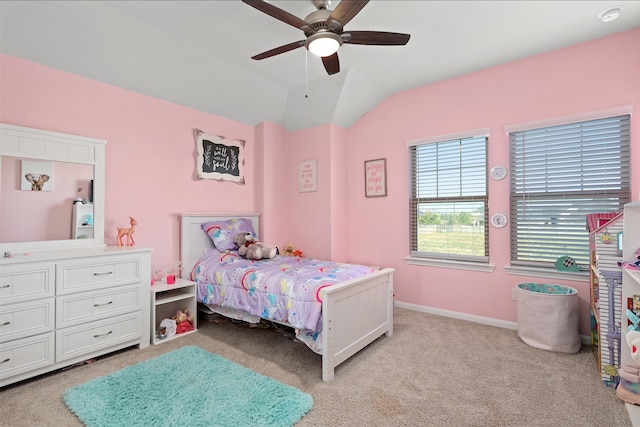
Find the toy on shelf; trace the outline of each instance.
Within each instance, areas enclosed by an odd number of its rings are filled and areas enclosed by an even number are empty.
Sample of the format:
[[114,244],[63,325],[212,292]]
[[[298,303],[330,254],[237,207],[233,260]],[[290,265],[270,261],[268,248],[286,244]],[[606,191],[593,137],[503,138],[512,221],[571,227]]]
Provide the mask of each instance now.
[[139,223],[132,217],[129,217],[130,221],[130,228],[122,228],[118,227],[117,230],[116,242],[117,246],[125,246],[124,241],[123,243],[123,238],[126,238],[126,246],[134,246],[135,242],[133,238],[133,234],[135,230],[135,226]]
[[[169,277],[169,276],[173,276],[175,281],[175,277],[179,276],[179,272],[181,269],[181,261],[179,260],[171,264],[165,264],[157,267],[153,270],[151,278],[151,284],[153,285],[156,281],[160,281]],[[169,283],[169,280],[166,281]]]
[[618,262],[618,266],[622,267],[627,269],[640,270],[640,248],[638,249],[637,249],[634,255],[636,256],[636,257],[635,261],[631,262]]
[[616,395],[622,400],[631,404],[640,405],[640,366],[624,365],[620,370],[620,382],[616,390]]
[[187,308],[182,310],[178,310],[176,314],[172,319],[175,320],[177,326],[176,333],[179,334],[187,332],[194,330],[193,324],[194,318],[193,314],[191,314]]
[[157,337],[161,339],[170,338],[176,335],[188,332],[194,330],[193,324],[194,320],[194,315],[190,313],[186,307],[185,309],[176,311],[176,315],[169,319],[163,319],[160,324],[157,333]]

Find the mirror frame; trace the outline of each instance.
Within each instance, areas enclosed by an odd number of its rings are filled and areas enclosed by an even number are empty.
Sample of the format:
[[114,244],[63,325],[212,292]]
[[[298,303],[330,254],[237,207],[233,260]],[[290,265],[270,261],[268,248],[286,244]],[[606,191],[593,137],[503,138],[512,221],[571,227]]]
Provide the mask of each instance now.
[[94,169],[93,199],[94,215],[94,239],[75,239],[25,242],[0,243],[0,252],[18,253],[22,251],[32,251],[54,249],[77,248],[104,246],[105,214],[105,151],[106,141],[92,138],[0,123],[0,156],[8,156],[12,157],[93,165]]

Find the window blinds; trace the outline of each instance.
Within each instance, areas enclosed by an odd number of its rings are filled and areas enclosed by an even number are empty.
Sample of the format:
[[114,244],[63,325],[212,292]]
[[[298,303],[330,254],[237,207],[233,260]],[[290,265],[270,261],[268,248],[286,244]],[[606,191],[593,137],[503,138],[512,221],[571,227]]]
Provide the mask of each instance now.
[[488,240],[485,226],[487,219],[487,138],[483,136],[414,145],[409,147],[409,154],[411,178],[410,189],[410,247],[412,256],[437,256],[438,254],[456,259],[487,260],[488,250]]
[[585,267],[589,264],[588,234],[585,217],[589,213],[619,211],[630,199],[630,115],[613,117],[510,133],[511,169],[511,264],[547,266],[561,256],[569,255]]

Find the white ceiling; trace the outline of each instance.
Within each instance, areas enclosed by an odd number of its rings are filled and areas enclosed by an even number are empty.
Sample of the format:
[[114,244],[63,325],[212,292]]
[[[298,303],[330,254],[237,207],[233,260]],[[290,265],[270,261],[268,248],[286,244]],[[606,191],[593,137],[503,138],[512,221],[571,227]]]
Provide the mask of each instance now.
[[[5,1],[0,3],[0,52],[251,125],[266,121],[280,124],[290,131],[332,122],[346,128],[381,101],[394,93],[635,28],[640,27],[640,1],[372,1],[346,26],[346,30],[371,30],[409,33],[412,37],[406,46],[377,46],[343,45],[339,51],[341,72],[328,77],[320,60],[302,48],[260,61],[249,59],[253,55],[304,38],[303,32],[238,1]],[[303,19],[315,9],[311,1],[272,0],[270,3]],[[597,17],[603,10],[618,5],[624,6],[623,14],[615,21],[604,23]]]

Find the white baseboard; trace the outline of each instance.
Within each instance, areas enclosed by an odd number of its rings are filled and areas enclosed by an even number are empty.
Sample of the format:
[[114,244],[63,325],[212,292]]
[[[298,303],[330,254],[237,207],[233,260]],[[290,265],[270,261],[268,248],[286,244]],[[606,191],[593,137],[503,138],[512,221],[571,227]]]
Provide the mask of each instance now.
[[[491,318],[464,313],[424,306],[401,302],[395,302],[396,307],[447,317],[463,320],[486,325],[508,329],[517,330],[519,325],[515,322],[512,322]],[[591,345],[591,337],[581,335],[581,343],[584,345]]]

